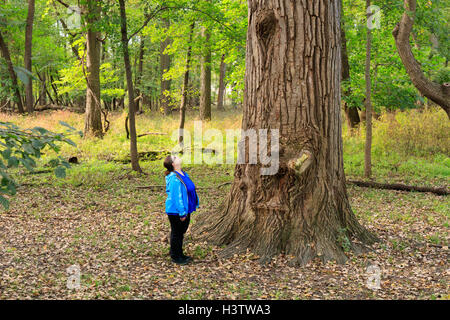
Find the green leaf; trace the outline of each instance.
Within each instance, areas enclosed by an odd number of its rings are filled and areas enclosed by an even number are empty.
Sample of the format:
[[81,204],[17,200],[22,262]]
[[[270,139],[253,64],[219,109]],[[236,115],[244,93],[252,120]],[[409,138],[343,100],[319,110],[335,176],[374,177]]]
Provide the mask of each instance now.
[[35,164],[33,160],[29,158],[21,158],[23,159],[19,159],[19,160],[24,166],[28,171],[33,171],[33,167]]
[[44,143],[41,142],[41,141],[34,139],[33,141],[32,139],[32,144],[33,148],[40,150],[41,149],[45,146]]
[[56,176],[56,177],[61,178],[65,178],[66,176],[66,171],[65,167],[61,166],[58,166],[54,171],[54,172]]
[[11,149],[8,148],[8,149],[3,150],[2,153],[3,158],[6,160],[10,158],[12,152]]
[[4,209],[7,210],[9,209],[9,202],[6,198],[1,195],[0,196],[0,204],[4,206],[2,207],[6,208]]
[[59,123],[64,126],[68,128],[73,131],[77,130],[76,129],[65,122],[60,120]]
[[34,127],[33,130],[37,131],[41,134],[45,134],[50,132],[44,128],[40,127]]
[[30,77],[33,80],[37,81],[39,80],[35,77],[33,75],[31,72],[24,68],[19,66],[13,66],[13,68],[20,80],[26,85],[28,85]]
[[57,167],[59,164],[59,160],[57,159],[51,159],[47,164],[51,167]]
[[18,158],[14,156],[11,156],[8,160],[8,167],[13,168],[18,166],[19,162]]
[[74,142],[69,139],[64,139],[64,141],[70,145],[74,146],[75,148],[77,146]]
[[28,143],[24,143],[22,146],[25,152],[29,154],[34,154],[35,152],[34,148],[33,148],[32,144]]

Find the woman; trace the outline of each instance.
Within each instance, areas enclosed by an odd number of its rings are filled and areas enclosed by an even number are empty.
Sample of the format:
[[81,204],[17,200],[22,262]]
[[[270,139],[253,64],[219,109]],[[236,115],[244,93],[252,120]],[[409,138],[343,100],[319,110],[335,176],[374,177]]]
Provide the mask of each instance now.
[[168,216],[171,226],[170,247],[170,255],[173,262],[177,264],[185,264],[192,260],[192,258],[183,254],[182,247],[184,234],[188,228],[190,220],[190,214],[199,207],[199,199],[195,190],[195,186],[186,172],[181,169],[182,158],[174,156],[168,156],[164,161],[164,166],[167,170],[165,173],[167,199],[165,203],[165,211]]

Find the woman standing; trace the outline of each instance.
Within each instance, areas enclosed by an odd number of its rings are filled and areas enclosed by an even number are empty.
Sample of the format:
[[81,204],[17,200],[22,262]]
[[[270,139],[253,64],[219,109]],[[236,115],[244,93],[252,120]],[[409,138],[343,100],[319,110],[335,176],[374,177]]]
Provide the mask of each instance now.
[[173,262],[179,264],[186,264],[193,259],[183,254],[182,246],[184,234],[187,230],[190,222],[190,214],[199,207],[199,199],[195,189],[195,185],[189,177],[181,168],[182,159],[175,156],[167,156],[164,161],[164,166],[167,170],[165,174],[167,198],[165,204],[165,211],[168,216],[171,227],[170,246],[170,255]]

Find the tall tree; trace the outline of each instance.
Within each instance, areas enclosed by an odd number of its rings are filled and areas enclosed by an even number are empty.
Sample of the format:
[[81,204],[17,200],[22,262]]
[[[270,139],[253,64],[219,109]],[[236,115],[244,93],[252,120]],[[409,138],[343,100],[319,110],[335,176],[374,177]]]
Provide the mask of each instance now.
[[226,65],[224,59],[225,61],[225,54],[222,54],[220,66],[219,83],[219,87],[217,105],[217,109],[220,110],[224,110],[224,103],[225,83],[225,79]]
[[[366,49],[365,72],[365,86],[366,90],[365,95],[365,113],[366,131],[365,150],[365,154],[364,169],[365,177],[369,178],[371,175],[371,157],[372,135],[372,113],[371,90],[371,77],[370,72],[371,56],[371,52],[372,36],[371,29],[367,23]],[[371,2],[370,0],[366,0],[367,19],[368,23],[372,13],[369,9]]]
[[121,43],[123,52],[123,56],[125,69],[128,94],[129,102],[129,110],[128,114],[130,130],[130,153],[132,169],[138,172],[142,172],[142,169],[140,168],[137,149],[137,142],[136,127],[135,116],[136,110],[134,98],[134,92],[132,75],[131,66],[128,47],[128,40],[126,10],[124,0],[119,0],[120,11],[121,33]]
[[[171,59],[170,55],[165,52],[166,48],[172,43],[170,37],[166,37],[161,43],[160,50],[160,58],[161,80],[161,84],[160,103],[162,110],[163,108],[164,115],[170,115],[172,112],[169,93],[171,84],[171,79],[165,79],[163,74],[170,69]],[[170,28],[170,20],[164,17],[163,22],[166,28]]]
[[211,118],[211,53],[210,36],[210,32],[207,27],[203,26],[201,33],[205,43],[201,57],[200,86],[200,107],[199,105],[200,113],[200,119],[209,121]]
[[186,108],[187,104],[187,94],[189,82],[189,75],[190,65],[192,50],[192,37],[195,25],[195,21],[190,25],[189,38],[189,44],[186,56],[186,69],[184,75],[181,100],[180,109],[179,135],[178,142],[181,143],[183,142],[184,134],[183,133],[185,121]]
[[39,99],[39,104],[42,105],[42,106],[47,104],[47,93],[46,78],[46,74],[44,71],[41,79],[41,83]]
[[9,74],[12,82],[13,89],[15,93],[16,97],[16,101],[18,108],[18,112],[20,113],[24,113],[24,109],[21,95],[19,89],[16,72],[15,72],[8,47],[4,40],[4,39],[2,34],[0,30],[0,48],[7,65]]
[[[343,90],[343,94],[346,98],[351,95],[350,77],[350,67],[348,58],[347,47],[347,40],[346,38],[344,21],[342,18],[344,12],[341,12],[341,61],[342,67],[341,78],[343,82],[347,82],[346,90]],[[344,110],[346,115],[348,127],[351,128],[355,128],[360,122],[360,118],[358,113],[358,109],[355,107],[350,107],[344,98]],[[341,10],[343,9],[342,0],[341,1]]]
[[[27,70],[31,73],[32,71],[32,40],[33,26],[35,10],[35,0],[28,0],[28,10],[26,22],[25,39],[24,65]],[[25,103],[26,101],[26,108],[27,112],[32,113],[34,108],[33,87],[32,78],[28,76],[28,80],[25,86],[26,98]]]
[[87,0],[84,7],[86,18],[87,35],[86,36],[86,77],[87,85],[85,119],[85,127],[84,132],[85,136],[93,135],[99,137],[103,136],[103,129],[101,117],[100,86],[100,51],[101,47],[99,27],[99,23],[101,16],[101,1],[91,0]]
[[393,32],[398,53],[413,84],[421,93],[423,95],[442,107],[450,119],[450,83],[436,83],[428,79],[424,74],[420,65],[414,57],[411,49],[410,40],[410,35],[413,27],[417,4],[415,0],[404,0],[404,12],[400,21],[394,29]]
[[143,101],[143,93],[141,93],[140,87],[142,84],[143,69],[144,53],[145,50],[144,39],[142,36],[140,39],[139,53],[139,57],[138,68],[136,78],[136,96],[139,97],[136,102],[136,111],[138,111],[143,107],[141,101]]
[[303,264],[316,257],[326,260],[333,259],[343,263],[346,259],[345,249],[358,251],[362,248],[354,240],[370,243],[376,240],[357,220],[350,206],[345,183],[340,106],[340,82],[341,74],[340,51],[340,1],[331,0],[313,1],[267,0],[249,0],[244,100],[242,130],[256,129],[279,130],[279,146],[272,153],[273,158],[279,155],[279,168],[275,175],[261,175],[262,163],[249,163],[250,151],[245,147],[245,163],[236,165],[233,181],[230,192],[216,214],[200,216],[195,229],[195,235],[221,245],[228,245],[222,253],[224,257],[251,248],[264,261],[280,252],[294,256],[293,263]]

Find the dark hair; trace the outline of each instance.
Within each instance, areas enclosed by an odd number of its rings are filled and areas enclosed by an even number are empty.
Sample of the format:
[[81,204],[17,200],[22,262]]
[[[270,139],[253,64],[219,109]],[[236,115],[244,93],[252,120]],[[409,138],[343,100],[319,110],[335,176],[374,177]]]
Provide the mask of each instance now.
[[167,170],[165,172],[165,176],[166,176],[171,173],[170,172],[174,171],[173,162],[172,157],[170,155],[166,157],[164,161],[164,166]]

